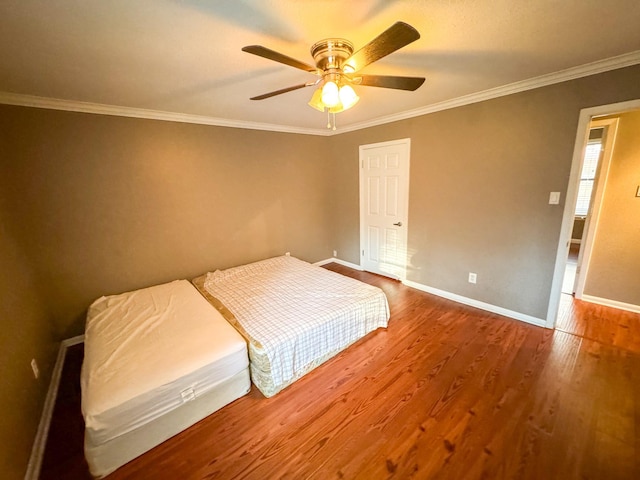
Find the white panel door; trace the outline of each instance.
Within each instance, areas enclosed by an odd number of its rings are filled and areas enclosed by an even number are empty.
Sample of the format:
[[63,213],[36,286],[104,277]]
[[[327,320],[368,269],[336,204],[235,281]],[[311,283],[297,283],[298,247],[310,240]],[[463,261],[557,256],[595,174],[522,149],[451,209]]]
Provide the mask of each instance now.
[[361,233],[361,266],[365,270],[398,279],[406,279],[407,247],[409,162],[410,139],[360,146],[360,211]]

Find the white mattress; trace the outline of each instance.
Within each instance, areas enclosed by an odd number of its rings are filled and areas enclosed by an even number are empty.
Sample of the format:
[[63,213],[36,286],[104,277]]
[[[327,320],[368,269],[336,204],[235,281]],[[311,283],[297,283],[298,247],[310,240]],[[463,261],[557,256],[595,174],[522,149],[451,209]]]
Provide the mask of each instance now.
[[205,295],[248,340],[252,381],[266,397],[271,396],[368,333],[378,328],[387,326],[389,311],[387,300],[381,289],[289,256],[282,256],[230,269],[209,273],[205,276],[194,279],[194,283]]
[[100,298],[93,303],[88,311],[85,338],[85,356],[81,374],[82,406],[87,432],[93,444],[106,442],[142,426],[211,390],[217,385],[248,367],[247,343],[198,292],[187,280],[178,280],[173,282],[127,293]]
[[98,478],[104,477],[126,463],[187,428],[224,406],[247,393],[250,388],[249,368],[246,368],[234,376],[222,382],[206,393],[189,402],[142,426],[107,442],[94,444],[90,435],[85,436],[85,445],[84,450],[91,474]]

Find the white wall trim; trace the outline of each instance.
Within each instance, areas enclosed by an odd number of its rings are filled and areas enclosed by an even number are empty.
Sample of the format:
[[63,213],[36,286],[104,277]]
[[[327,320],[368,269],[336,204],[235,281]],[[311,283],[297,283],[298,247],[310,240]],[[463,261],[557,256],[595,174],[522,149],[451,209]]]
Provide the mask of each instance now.
[[404,284],[413,288],[450,300],[466,305],[494,313],[541,327],[545,327],[545,320],[490,304],[449,292],[408,280],[403,280]]
[[640,305],[636,305],[613,300],[603,298],[589,295],[583,295],[581,300],[584,301],[605,306],[628,311],[636,313],[640,313]]
[[330,258],[316,262],[313,264],[319,266],[325,265],[331,263],[335,263],[354,269],[354,270],[363,271],[362,267],[359,265],[348,262],[334,257]]
[[85,338],[84,334],[67,339],[63,340],[62,343],[67,348],[84,342]]
[[[420,283],[404,279],[402,283],[415,289],[466,305],[508,317],[538,326],[545,327],[545,320],[490,304],[466,297],[425,285]],[[362,267],[358,265],[335,258],[330,258],[314,263],[314,265],[323,265],[334,262],[356,270],[363,271]]]
[[71,346],[84,342],[84,335],[80,335],[72,338],[63,340],[60,345],[53,370],[42,413],[27,468],[25,476],[25,480],[37,480],[40,474],[41,466],[53,412],[54,409],[67,350]]
[[43,97],[5,92],[0,92],[0,104],[4,104],[75,112],[157,120],[235,128],[270,131],[288,133],[327,136],[332,134],[330,129],[311,129],[264,123],[250,122],[198,115],[128,107]]
[[[582,299],[589,272],[593,247],[599,231],[598,227],[604,194],[608,184],[608,178],[614,151],[619,121],[619,117],[602,120],[591,120],[588,131],[592,128],[605,127],[605,136],[602,154],[597,166],[597,172],[588,214],[585,219],[582,238],[584,239],[584,244],[581,249],[577,262],[577,270],[574,288],[575,298]],[[585,157],[583,152],[580,157]],[[582,161],[580,168],[582,171]]]
[[338,130],[303,128],[282,125],[242,121],[197,115],[111,105],[51,98],[7,92],[0,92],[0,104],[4,104],[87,113],[139,118],[237,128],[323,136],[331,136],[407,119],[471,104],[529,90],[630,66],[640,64],[640,50],[552,73],[447,100],[415,109],[355,124],[342,127]]
[[381,117],[368,121],[342,127],[332,134],[339,134],[371,127],[450,109],[501,97],[588,76],[634,65],[640,64],[640,50],[556,72],[470,94],[396,114]]
[[313,263],[313,265],[318,266],[322,266],[331,263],[335,262],[337,260],[334,258],[326,258],[328,259],[321,260]]

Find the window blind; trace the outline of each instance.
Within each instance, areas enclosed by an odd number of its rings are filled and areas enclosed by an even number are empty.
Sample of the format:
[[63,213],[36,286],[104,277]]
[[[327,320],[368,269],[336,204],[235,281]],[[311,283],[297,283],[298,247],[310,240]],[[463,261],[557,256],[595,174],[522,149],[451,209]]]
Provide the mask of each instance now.
[[589,142],[586,148],[582,171],[581,174],[575,213],[575,216],[585,216],[588,214],[593,188],[595,178],[602,145],[600,140],[593,142]]

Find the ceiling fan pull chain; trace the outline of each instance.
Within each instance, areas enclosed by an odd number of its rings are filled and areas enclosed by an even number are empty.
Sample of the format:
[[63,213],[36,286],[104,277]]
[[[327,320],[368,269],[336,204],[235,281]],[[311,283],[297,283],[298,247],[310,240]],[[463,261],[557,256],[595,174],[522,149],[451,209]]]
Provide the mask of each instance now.
[[337,114],[333,113],[333,125],[332,130],[336,131],[336,122],[335,115]]
[[327,110],[327,127],[328,129],[331,128],[330,113],[328,108]]

